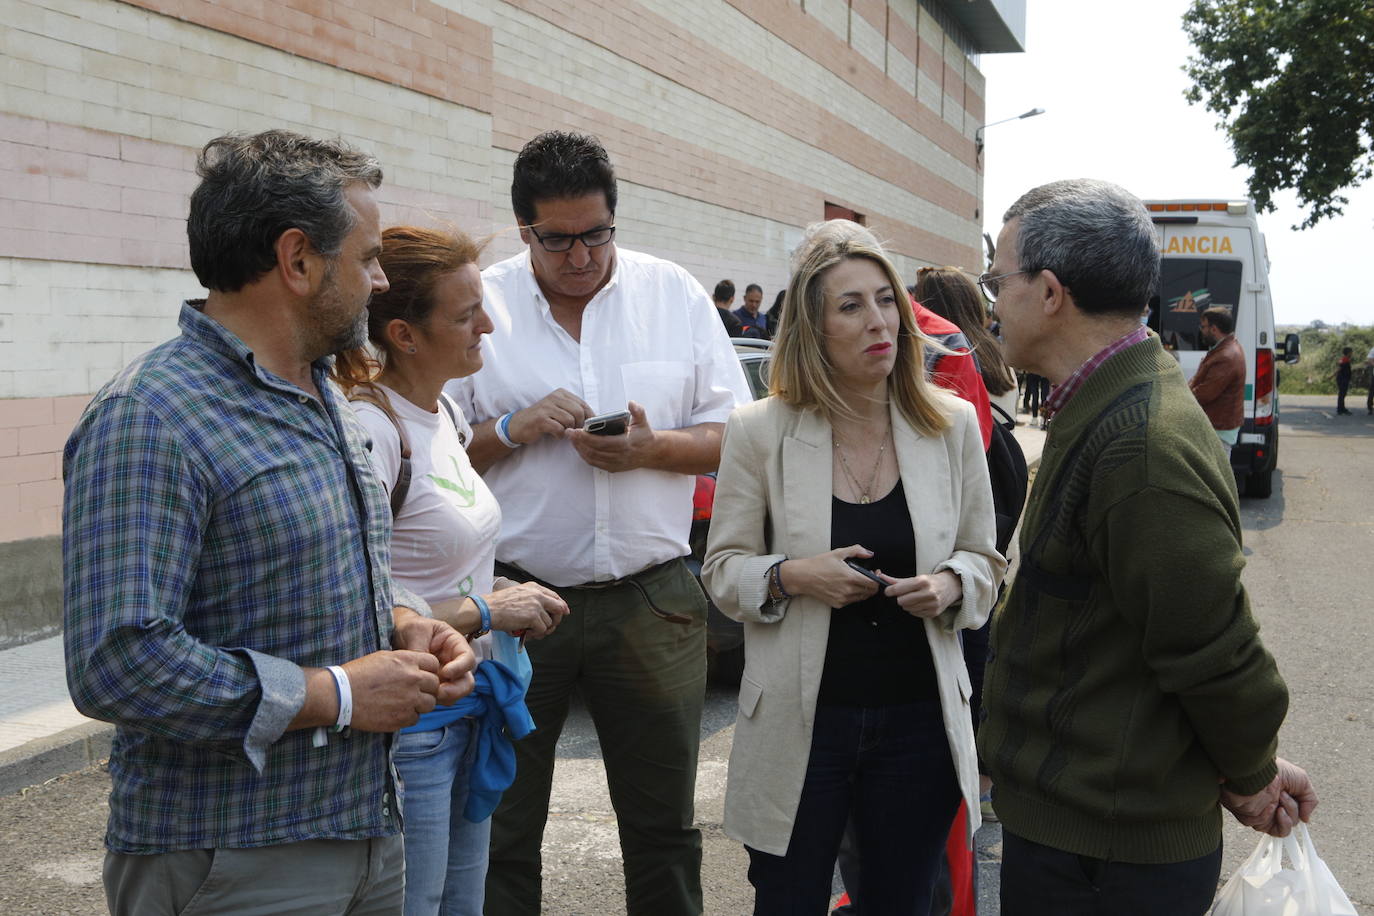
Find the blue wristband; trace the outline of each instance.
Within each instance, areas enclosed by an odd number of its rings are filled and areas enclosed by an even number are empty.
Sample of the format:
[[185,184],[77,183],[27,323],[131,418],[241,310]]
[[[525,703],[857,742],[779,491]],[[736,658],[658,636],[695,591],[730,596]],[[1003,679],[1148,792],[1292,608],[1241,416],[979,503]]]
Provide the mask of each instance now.
[[494,431],[499,441],[508,448],[514,449],[520,447],[521,443],[518,443],[511,439],[509,427],[513,415],[513,411],[500,417],[497,421],[494,427]]
[[473,601],[479,612],[480,616],[480,627],[477,633],[473,634],[473,638],[478,637],[490,632],[492,623],[490,607],[484,599],[476,595],[467,596]]

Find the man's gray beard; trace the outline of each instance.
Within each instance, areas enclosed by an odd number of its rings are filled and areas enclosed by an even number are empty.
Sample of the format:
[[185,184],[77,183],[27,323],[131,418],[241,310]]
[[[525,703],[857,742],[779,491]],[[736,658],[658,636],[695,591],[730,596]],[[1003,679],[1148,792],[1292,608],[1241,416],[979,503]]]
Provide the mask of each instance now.
[[364,346],[367,342],[369,312],[365,306],[352,325],[340,332],[332,342],[332,346],[329,352],[335,354]]

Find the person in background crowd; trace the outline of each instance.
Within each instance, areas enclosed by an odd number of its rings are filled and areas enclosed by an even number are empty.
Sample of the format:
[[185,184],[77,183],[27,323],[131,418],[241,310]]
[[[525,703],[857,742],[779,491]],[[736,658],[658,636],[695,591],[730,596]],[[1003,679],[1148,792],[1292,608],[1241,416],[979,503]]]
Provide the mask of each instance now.
[[[855,895],[867,912],[926,915],[948,829],[962,798],[972,812],[965,844],[978,826],[977,777],[959,631],[986,620],[1005,565],[995,548],[992,502],[980,432],[973,409],[927,382],[920,335],[895,270],[867,229],[842,219],[808,228],[788,289],[789,314],[775,343],[768,398],[737,410],[729,420],[702,578],[719,608],[744,623],[747,655],[725,802],[725,832],[747,845],[756,914],[822,913],[829,900],[833,861],[852,813],[862,869]],[[846,563],[851,560],[873,570],[881,585]]]
[[1203,311],[1199,317],[1199,335],[1210,347],[1188,385],[1211,423],[1216,435],[1228,451],[1236,443],[1243,418],[1244,394],[1246,371],[1244,351],[1234,337],[1234,319],[1229,309],[1217,305]]
[[922,268],[918,270],[915,297],[922,305],[956,325],[970,344],[971,353],[982,379],[990,401],[998,405],[1008,417],[1015,418],[1017,393],[1015,374],[1005,361],[1000,343],[988,329],[988,310],[985,300],[972,279],[958,267]]
[[924,355],[927,374],[932,382],[950,391],[972,404],[977,415],[985,449],[990,445],[992,421],[989,398],[969,342],[958,326],[924,306],[915,297],[915,285],[910,285],[906,289],[918,329],[937,346],[925,348]]
[[341,353],[334,371],[372,440],[371,461],[390,495],[393,515],[393,574],[397,580],[429,602],[436,616],[476,642],[481,657],[476,692],[453,706],[436,708],[398,735],[394,759],[404,787],[406,883],[404,916],[482,916],[491,811],[500,792],[514,777],[513,768],[497,773],[490,762],[511,759],[512,751],[498,752],[498,745],[529,732],[531,725],[523,700],[530,667],[512,632],[539,639],[554,631],[568,608],[555,592],[539,584],[492,578],[497,538],[501,524],[500,506],[470,463],[463,444],[472,437],[464,415],[441,390],[448,380],[473,374],[482,367],[481,340],[493,327],[483,308],[478,245],[461,232],[397,226],[383,231],[380,261],[391,287],[373,298],[368,310],[368,336],[380,357],[380,363],[361,348]]
[[[933,313],[957,326],[966,339],[969,353],[985,386],[987,400],[998,409],[991,411],[993,423],[1014,425],[1018,393],[1015,372],[1005,363],[1001,342],[989,331],[989,307],[973,279],[958,267],[926,267],[918,270],[914,294],[916,299]],[[990,620],[980,628],[964,633],[963,648],[971,682],[975,736],[978,729],[978,712],[980,708],[991,626]],[[980,808],[985,820],[997,820],[991,805],[991,780],[980,770]],[[1011,533],[999,531],[999,551],[1008,554]],[[970,882],[976,875],[976,863],[969,863]],[[964,909],[971,913],[974,907],[970,902]]]
[[753,338],[770,339],[767,317],[759,311],[763,296],[762,288],[757,284],[750,283],[746,288],[744,296],[744,305],[733,313],[740,323],[742,330],[740,336]]
[[[785,299],[786,289],[782,289],[776,294],[774,302],[766,314],[767,331],[770,340],[777,336],[780,322],[783,316],[783,310]],[[1374,351],[1371,351],[1371,361],[1374,362]]]
[[[541,841],[548,813],[556,744],[577,687],[594,719],[620,832],[629,916],[694,916],[702,911],[700,833],[694,825],[694,793],[706,673],[706,599],[686,563],[695,475],[716,469],[725,419],[751,396],[742,369],[701,285],[680,266],[615,245],[616,181],[607,152],[593,136],[550,130],[527,143],[513,164],[512,205],[527,250],[483,271],[485,302],[497,328],[483,340],[484,371],[451,383],[448,390],[475,424],[468,453],[503,507],[504,520],[497,548],[497,574],[550,585],[566,600],[572,612],[551,636],[527,646],[535,673],[526,700],[539,730],[516,744],[517,774],[494,819],[485,911],[492,916],[541,912]],[[617,434],[596,435],[580,428],[589,416],[626,410],[630,418]]]
[[1051,420],[1044,455],[1022,522],[1018,574],[994,620],[978,748],[994,783],[993,804],[1004,828],[1000,910],[1004,916],[1087,916],[1093,914],[1200,916],[1212,904],[1221,867],[1221,806],[1247,825],[1280,836],[1310,815],[1317,801],[1305,772],[1274,755],[1289,693],[1259,637],[1242,580],[1241,520],[1230,466],[1170,355],[1138,318],[1158,280],[1160,256],[1155,228],[1142,202],[1117,186],[1089,179],[1046,184],[1023,195],[1006,213],[990,270],[979,282],[1001,318],[1008,361],[1056,383],[1045,409]]
[[742,326],[740,320],[730,308],[734,300],[735,288],[733,282],[727,279],[719,281],[714,288],[713,301],[720,319],[729,337],[738,337],[742,335]]
[[137,359],[95,395],[67,444],[64,459],[64,630],[68,684],[80,712],[115,724],[104,881],[111,913],[163,916],[186,912],[243,913],[391,914],[401,909],[405,879],[398,788],[391,771],[392,733],[472,690],[473,651],[450,625],[428,617],[426,602],[392,581],[387,498],[367,459],[365,433],[328,375],[331,354],[362,343],[369,297],[387,290],[375,191],[383,178],[377,160],[344,144],[277,130],[212,139],[200,152],[187,225],[191,265],[209,296],[181,306],[181,335]]
[[1041,413],[1041,406],[1044,400],[1048,395],[1050,386],[1048,380],[1041,376],[1031,372],[1025,372],[1024,387],[1022,398],[1022,409],[1029,414],[1028,427],[1044,427],[1044,422]]
[[1345,403],[1348,389],[1350,385],[1353,372],[1351,363],[1353,351],[1351,347],[1342,348],[1342,354],[1335,374],[1338,390],[1337,415],[1352,415],[1351,411],[1346,408]]
[[1374,415],[1374,347],[1371,348],[1366,357],[1365,363],[1369,368],[1369,381],[1366,400],[1367,412],[1370,415]]

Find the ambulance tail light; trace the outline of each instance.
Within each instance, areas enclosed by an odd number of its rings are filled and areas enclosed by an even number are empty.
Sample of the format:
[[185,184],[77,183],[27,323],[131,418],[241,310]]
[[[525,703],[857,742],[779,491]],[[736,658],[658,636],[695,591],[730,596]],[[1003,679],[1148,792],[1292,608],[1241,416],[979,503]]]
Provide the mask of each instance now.
[[1255,380],[1254,388],[1255,402],[1255,426],[1267,426],[1273,423],[1273,405],[1275,374],[1273,349],[1258,349],[1256,355]]

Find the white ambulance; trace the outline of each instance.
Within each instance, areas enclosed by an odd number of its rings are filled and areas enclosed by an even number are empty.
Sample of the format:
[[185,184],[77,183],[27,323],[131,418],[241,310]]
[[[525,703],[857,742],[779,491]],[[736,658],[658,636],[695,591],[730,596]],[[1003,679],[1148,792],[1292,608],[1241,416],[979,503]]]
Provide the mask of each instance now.
[[1145,201],[1159,235],[1162,257],[1159,293],[1152,300],[1148,323],[1179,362],[1185,376],[1191,379],[1208,348],[1198,335],[1199,314],[1209,307],[1220,306],[1230,310],[1235,320],[1235,336],[1246,354],[1247,370],[1244,398],[1244,419],[1230,460],[1244,496],[1270,497],[1278,450],[1279,414],[1276,360],[1295,364],[1300,356],[1296,333],[1276,342],[1268,273],[1268,255],[1263,235],[1259,231],[1254,204],[1249,200],[1182,199]]

